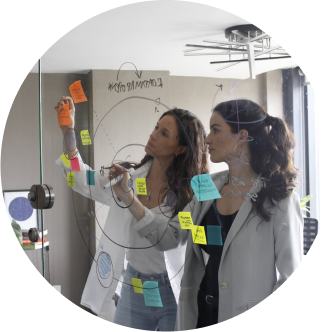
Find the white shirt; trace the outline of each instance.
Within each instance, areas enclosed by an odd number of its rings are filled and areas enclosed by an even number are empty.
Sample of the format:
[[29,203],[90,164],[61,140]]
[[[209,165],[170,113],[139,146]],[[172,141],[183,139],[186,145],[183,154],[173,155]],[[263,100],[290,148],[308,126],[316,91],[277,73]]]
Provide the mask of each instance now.
[[[97,248],[93,263],[82,295],[81,304],[89,308],[101,317],[107,318],[107,311],[116,288],[120,295],[121,282],[125,267],[126,267],[128,257],[124,248],[118,245],[116,240],[124,235],[126,244],[129,244],[130,238],[134,237],[134,232],[142,239],[147,240],[148,246],[152,245],[165,234],[163,246],[167,245],[168,240],[178,236],[174,232],[174,228],[168,225],[169,218],[161,214],[157,218],[154,212],[145,208],[145,216],[138,223],[133,217],[128,209],[123,209],[118,207],[113,197],[111,188],[103,189],[109,181],[107,176],[102,177],[97,170],[94,175],[95,186],[88,186],[86,180],[86,170],[93,170],[82,161],[80,154],[77,155],[79,161],[80,171],[75,171],[75,178],[76,186],[71,188],[75,191],[87,197],[106,205],[110,207],[109,211],[100,241],[102,245]],[[159,257],[163,256],[165,265],[176,301],[178,302],[180,289],[180,284],[183,273],[187,240],[183,235],[179,244],[175,249],[170,244],[170,250],[164,251],[158,251],[161,253]],[[98,269],[97,263],[100,252],[105,252],[110,256],[112,265],[112,272],[108,280],[101,280],[97,273]],[[131,176],[135,184],[135,178],[146,178],[153,161],[150,161],[135,171]],[[60,157],[56,162],[64,171],[65,179],[67,173],[71,171],[71,168],[65,166]],[[129,253],[129,259],[134,263],[136,252],[132,258]],[[161,248],[157,245],[152,248],[156,251]],[[169,207],[161,207],[165,212],[169,210]],[[146,249],[138,249],[134,251],[142,251]],[[159,265],[160,271],[162,270],[161,265]],[[149,265],[148,268],[153,267]],[[136,187],[135,192],[136,197]]]

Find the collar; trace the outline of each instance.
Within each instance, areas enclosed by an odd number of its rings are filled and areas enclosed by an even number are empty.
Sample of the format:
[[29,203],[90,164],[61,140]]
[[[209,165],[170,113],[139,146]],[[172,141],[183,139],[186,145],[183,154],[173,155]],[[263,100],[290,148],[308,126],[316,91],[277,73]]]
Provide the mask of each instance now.
[[146,178],[150,169],[152,165],[153,160],[149,160],[149,161],[144,164],[144,165],[137,169],[132,173],[132,177],[136,178],[141,177]]

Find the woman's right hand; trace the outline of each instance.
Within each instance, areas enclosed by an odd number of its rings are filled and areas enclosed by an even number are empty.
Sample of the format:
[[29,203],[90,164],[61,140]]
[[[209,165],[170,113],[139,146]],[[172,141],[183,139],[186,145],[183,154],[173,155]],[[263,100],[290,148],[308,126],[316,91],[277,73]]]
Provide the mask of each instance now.
[[[62,96],[62,97],[55,107],[55,109],[57,112],[58,118],[58,122],[60,127],[64,133],[70,128],[74,129],[75,122],[74,118],[75,114],[75,110],[74,103],[71,97],[67,96]],[[60,110],[63,105],[68,104],[69,110],[69,114],[64,112],[65,111]]]

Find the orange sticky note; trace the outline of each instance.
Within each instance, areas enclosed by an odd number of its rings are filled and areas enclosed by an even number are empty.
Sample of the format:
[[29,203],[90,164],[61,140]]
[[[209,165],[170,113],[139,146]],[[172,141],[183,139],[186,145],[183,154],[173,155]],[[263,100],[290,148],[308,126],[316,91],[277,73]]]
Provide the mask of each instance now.
[[63,125],[70,125],[72,124],[70,116],[69,106],[68,104],[64,104],[58,111],[58,122],[60,126]]
[[83,89],[81,85],[81,80],[74,82],[69,88],[71,95],[75,103],[77,103],[87,101],[87,99],[84,93]]

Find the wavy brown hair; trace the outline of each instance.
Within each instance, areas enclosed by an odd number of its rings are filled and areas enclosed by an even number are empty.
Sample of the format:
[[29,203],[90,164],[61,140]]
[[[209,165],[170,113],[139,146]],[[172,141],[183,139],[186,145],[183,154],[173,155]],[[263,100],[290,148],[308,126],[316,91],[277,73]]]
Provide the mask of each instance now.
[[237,134],[239,129],[243,129],[247,130],[250,137],[248,144],[251,156],[250,165],[255,173],[259,174],[266,179],[266,187],[262,187],[256,200],[252,202],[253,206],[256,211],[265,221],[269,221],[271,214],[262,206],[267,198],[274,207],[276,203],[285,198],[290,196],[296,184],[297,170],[294,165],[293,156],[293,152],[295,145],[295,139],[293,134],[286,122],[279,118],[268,115],[261,106],[249,100],[241,99],[239,100],[232,100],[220,103],[214,108],[213,112],[218,112],[231,128],[232,133]]
[[[178,130],[177,140],[178,140],[180,146],[187,147],[187,151],[175,157],[172,165],[166,170],[166,174],[168,182],[168,188],[164,188],[163,200],[168,190],[174,192],[177,198],[176,205],[169,210],[173,212],[171,218],[174,218],[191,200],[193,196],[193,191],[191,187],[190,180],[196,175],[209,173],[209,167],[207,157],[207,147],[204,142],[206,137],[206,133],[202,123],[193,113],[179,108],[175,108],[163,113],[159,119],[160,120],[167,115],[172,115],[176,119]],[[149,161],[154,159],[153,156],[146,154],[139,164],[125,162],[125,163],[120,164],[126,168],[133,167],[135,170],[139,168]]]

